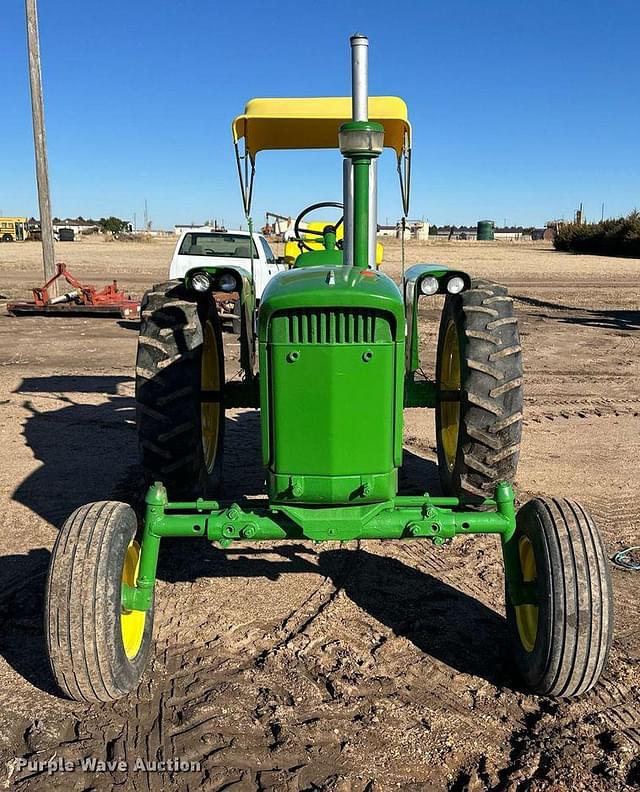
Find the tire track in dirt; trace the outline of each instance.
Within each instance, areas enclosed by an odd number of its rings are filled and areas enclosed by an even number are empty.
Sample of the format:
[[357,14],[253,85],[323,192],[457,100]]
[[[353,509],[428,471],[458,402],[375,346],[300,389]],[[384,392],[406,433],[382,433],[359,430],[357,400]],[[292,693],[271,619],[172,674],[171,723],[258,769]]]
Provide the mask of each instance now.
[[587,789],[591,792],[621,792],[637,786],[638,729],[636,725],[638,716],[638,706],[616,703],[628,696],[613,679],[603,676],[600,686],[583,698],[572,702],[564,702],[551,699],[538,699],[536,708],[527,712],[520,727],[515,729],[506,740],[504,764],[500,765],[490,755],[482,754],[462,768],[448,788],[452,792],[496,792],[553,789]]
[[[112,705],[76,706],[70,720],[74,738],[56,741],[60,731],[59,724],[34,725],[21,735],[16,734],[15,757],[29,757],[37,749],[40,758],[56,755],[77,763],[86,754],[103,761],[125,760],[132,768],[137,758],[161,761],[173,757],[200,762],[200,770],[193,773],[135,773],[130,775],[114,772],[94,776],[97,789],[124,784],[131,790],[195,789],[216,774],[232,783],[235,770],[238,780],[255,776],[247,768],[269,764],[272,739],[272,729],[256,727],[249,715],[256,703],[252,677],[276,655],[303,634],[334,600],[339,590],[329,577],[324,577],[312,593],[275,625],[253,627],[237,636],[216,637],[209,641],[176,645],[173,641],[182,614],[196,636],[199,627],[190,606],[190,586],[180,586],[181,590],[160,613],[159,631],[171,633],[156,644],[156,653],[152,666],[134,695]],[[63,775],[27,772],[13,777],[15,789],[69,789],[69,781]],[[239,729],[230,724],[225,705],[230,697],[234,699],[233,709],[242,713],[243,727]],[[304,749],[297,758],[298,763],[307,764]],[[209,624],[210,614],[199,626]],[[245,733],[253,736],[253,741],[244,739]],[[35,731],[40,737],[34,742]]]
[[[412,567],[435,575],[475,597],[480,601],[485,602],[492,599],[491,594],[483,584],[476,573],[475,564],[478,559],[471,559],[472,567],[466,562],[470,559],[461,559],[458,554],[462,545],[466,540],[462,537],[458,537],[440,547],[434,546],[429,540],[414,542],[404,542],[395,548],[391,548],[391,552],[397,557],[407,559]],[[476,541],[475,537],[470,541]]]
[[[596,757],[591,768],[588,764],[582,769],[592,780],[590,789],[601,790],[623,789],[628,774],[636,772],[629,764],[630,757],[638,754],[640,747],[640,703],[637,689],[633,690],[613,677],[605,676],[598,687],[578,701],[563,703],[560,708],[548,700],[520,698],[520,724],[509,737],[502,736],[503,741],[509,748],[502,767],[479,750],[477,759],[460,772],[450,790],[492,790],[521,789],[520,785],[539,778],[541,782],[561,779],[568,757],[578,756],[572,746],[578,742],[587,755]],[[478,583],[476,560],[472,559],[471,566],[460,566],[460,558],[451,558],[446,562],[436,549],[424,543],[412,542],[395,546],[396,554],[413,559],[418,567],[446,576],[448,581],[486,601],[491,599],[491,592]],[[468,715],[460,712],[460,691],[452,674],[446,674],[441,689],[434,683],[434,698],[467,724]],[[493,739],[498,739],[500,710],[495,704],[503,692],[497,687],[494,697],[486,700],[473,710],[473,718],[482,719],[488,737],[494,727]],[[473,722],[466,735],[467,739],[475,733]],[[466,684],[470,687],[473,683],[468,678]],[[510,690],[507,698],[515,697]]]
[[613,399],[604,397],[596,398],[571,398],[538,396],[531,399],[525,398],[525,423],[541,423],[545,420],[551,421],[562,418],[567,419],[574,418],[627,416],[640,417],[640,398],[632,398]]
[[581,788],[605,792],[634,788],[637,784],[640,708],[637,690],[632,690],[606,673],[596,688],[582,698],[569,702],[541,699],[539,711],[528,717],[526,729],[512,734],[509,764],[498,773],[500,782],[488,789],[512,789]]
[[637,690],[633,690],[623,683],[606,674],[601,679],[599,685],[587,694],[577,705],[588,718],[596,722],[601,726],[614,732],[621,732],[633,745],[636,750],[640,749],[640,700]]
[[[348,771],[362,752],[348,748],[371,740],[371,734],[381,729],[379,708],[390,706],[393,717],[403,723],[405,718],[418,746],[436,742],[430,760],[449,756],[457,734],[480,743],[492,728],[504,732],[495,715],[495,692],[484,682],[469,684],[468,679],[415,644],[415,631],[389,630],[388,613],[354,609],[353,602],[361,608],[371,586],[384,586],[380,596],[385,597],[385,581],[357,568],[366,561],[367,551],[360,547],[344,556],[342,567],[344,590],[335,571],[306,602],[267,634],[268,644],[259,643],[245,663],[237,664],[238,651],[224,650],[218,641],[204,652],[202,646],[166,647],[165,665],[170,685],[137,719],[151,726],[147,734],[136,725],[137,732],[125,731],[114,746],[113,752],[143,750],[146,745],[202,761],[202,777],[229,780],[235,772],[249,785],[268,778],[303,785],[309,781],[325,779],[338,769]],[[443,578],[447,564],[437,550],[416,544],[405,556],[418,576],[431,573]],[[390,563],[387,555],[375,559],[381,570]],[[402,609],[411,605],[411,593],[403,593]],[[346,582],[345,566],[352,571],[351,581]],[[310,732],[313,740],[300,739]],[[402,773],[415,773],[415,767]],[[497,709],[504,714],[504,704]]]

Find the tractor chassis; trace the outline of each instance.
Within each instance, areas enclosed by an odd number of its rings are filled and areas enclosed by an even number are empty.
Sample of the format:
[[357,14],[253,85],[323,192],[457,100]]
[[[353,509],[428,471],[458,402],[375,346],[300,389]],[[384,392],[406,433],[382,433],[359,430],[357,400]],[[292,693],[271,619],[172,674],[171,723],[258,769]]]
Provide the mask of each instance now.
[[[508,563],[513,549],[509,545],[516,528],[514,497],[512,486],[503,482],[496,485],[494,499],[461,500],[455,497],[399,496],[387,502],[338,507],[324,506],[310,507],[257,501],[257,507],[247,510],[234,503],[223,507],[218,502],[201,499],[191,502],[169,502],[163,485],[157,482],[148,489],[145,501],[146,507],[138,577],[135,587],[122,583],[122,608],[128,611],[150,609],[153,599],[160,542],[163,537],[203,537],[226,548],[234,541],[310,540],[315,542],[369,539],[428,539],[438,546],[460,534],[497,534],[501,537],[509,589],[518,602],[525,603],[528,598],[519,574],[510,575],[508,570],[517,568],[516,563]],[[466,505],[481,506],[486,510],[459,510]]]

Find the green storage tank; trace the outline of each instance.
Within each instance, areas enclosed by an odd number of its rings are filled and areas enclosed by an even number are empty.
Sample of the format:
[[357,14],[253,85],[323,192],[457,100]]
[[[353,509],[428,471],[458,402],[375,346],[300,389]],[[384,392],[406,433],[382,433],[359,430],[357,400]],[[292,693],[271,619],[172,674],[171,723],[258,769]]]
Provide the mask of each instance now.
[[484,241],[489,241],[494,240],[494,229],[495,225],[494,221],[486,220],[482,220],[477,222],[477,240]]

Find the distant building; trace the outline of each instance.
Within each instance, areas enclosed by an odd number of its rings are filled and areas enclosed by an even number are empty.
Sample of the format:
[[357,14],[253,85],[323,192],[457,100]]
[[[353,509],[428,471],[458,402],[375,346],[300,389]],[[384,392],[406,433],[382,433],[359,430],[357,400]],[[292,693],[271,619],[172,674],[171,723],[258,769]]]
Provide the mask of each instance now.
[[205,229],[213,231],[225,232],[227,229],[222,225],[218,224],[217,220],[212,223],[208,222],[202,223],[178,224],[174,225],[174,234],[179,235],[184,231],[190,231],[194,229]]
[[201,229],[205,226],[202,224],[197,224],[192,223],[188,224],[174,224],[174,235],[180,235],[184,231],[189,231],[195,229]]
[[534,228],[532,232],[531,237],[533,241],[540,241],[545,239],[545,234],[546,228]]
[[477,234],[477,227],[443,225],[445,226],[438,226],[437,239],[466,240],[476,240]]
[[516,227],[512,226],[510,227],[494,228],[494,236],[495,240],[510,241],[518,241],[522,239],[524,231],[524,227]]
[[76,236],[83,234],[87,235],[100,232],[100,226],[99,222],[91,219],[87,220],[83,218],[67,219],[54,218],[52,225],[55,234],[59,234],[60,229],[64,228],[73,230]]
[[411,223],[411,230],[412,238],[421,241],[428,241],[429,237],[430,224],[426,221],[422,220]]
[[385,237],[396,237],[397,226],[395,225],[377,225],[377,235]]
[[[423,241],[428,239],[430,226],[428,222],[423,220],[419,221],[415,221],[407,220],[405,227],[405,240],[412,239]],[[400,238],[402,231],[402,223],[399,222],[393,225],[384,225],[378,224],[377,229],[377,236],[382,237],[393,237]]]

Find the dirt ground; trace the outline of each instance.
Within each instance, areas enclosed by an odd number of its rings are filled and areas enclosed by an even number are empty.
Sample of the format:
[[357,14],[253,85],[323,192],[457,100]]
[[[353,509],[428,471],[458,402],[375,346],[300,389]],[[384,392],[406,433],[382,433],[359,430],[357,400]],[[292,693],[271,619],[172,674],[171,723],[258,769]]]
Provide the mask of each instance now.
[[[111,707],[82,705],[61,698],[53,685],[44,653],[42,606],[44,576],[56,531],[72,509],[88,501],[112,498],[133,501],[140,495],[132,391],[137,325],[108,319],[7,317],[0,303],[1,491],[4,529],[0,537],[0,788],[27,790],[196,790],[464,790],[619,790],[640,788],[640,574],[613,569],[617,623],[612,653],[602,681],[592,692],[570,703],[531,697],[520,691],[504,649],[503,578],[497,542],[492,538],[470,538],[437,548],[424,541],[315,545],[302,543],[220,549],[195,541],[166,541],[161,550],[153,662],[137,693]],[[517,484],[520,501],[540,492],[579,499],[594,513],[610,553],[640,541],[640,510],[634,497],[640,485],[640,370],[638,351],[640,261],[564,255],[543,244],[472,243],[408,244],[407,263],[438,260],[505,283],[516,301],[526,362],[525,431]],[[99,284],[114,276],[136,295],[166,276],[172,241],[141,243],[86,241],[58,244],[58,254],[81,279]],[[259,455],[259,415],[251,409],[228,412],[225,475],[228,498],[258,492],[262,482]],[[427,410],[406,410],[404,492],[436,491],[433,415]],[[0,293],[3,298],[24,296],[41,278],[38,244],[0,244]],[[19,766],[18,758],[45,761],[53,756],[78,763],[82,757],[130,761],[130,771],[55,773]],[[199,763],[201,769],[185,772],[133,770],[136,757],[151,761],[177,759]],[[428,367],[437,327],[437,301],[420,317]],[[394,240],[386,244],[384,270],[398,277],[400,250]],[[232,336],[224,338],[233,359]]]

